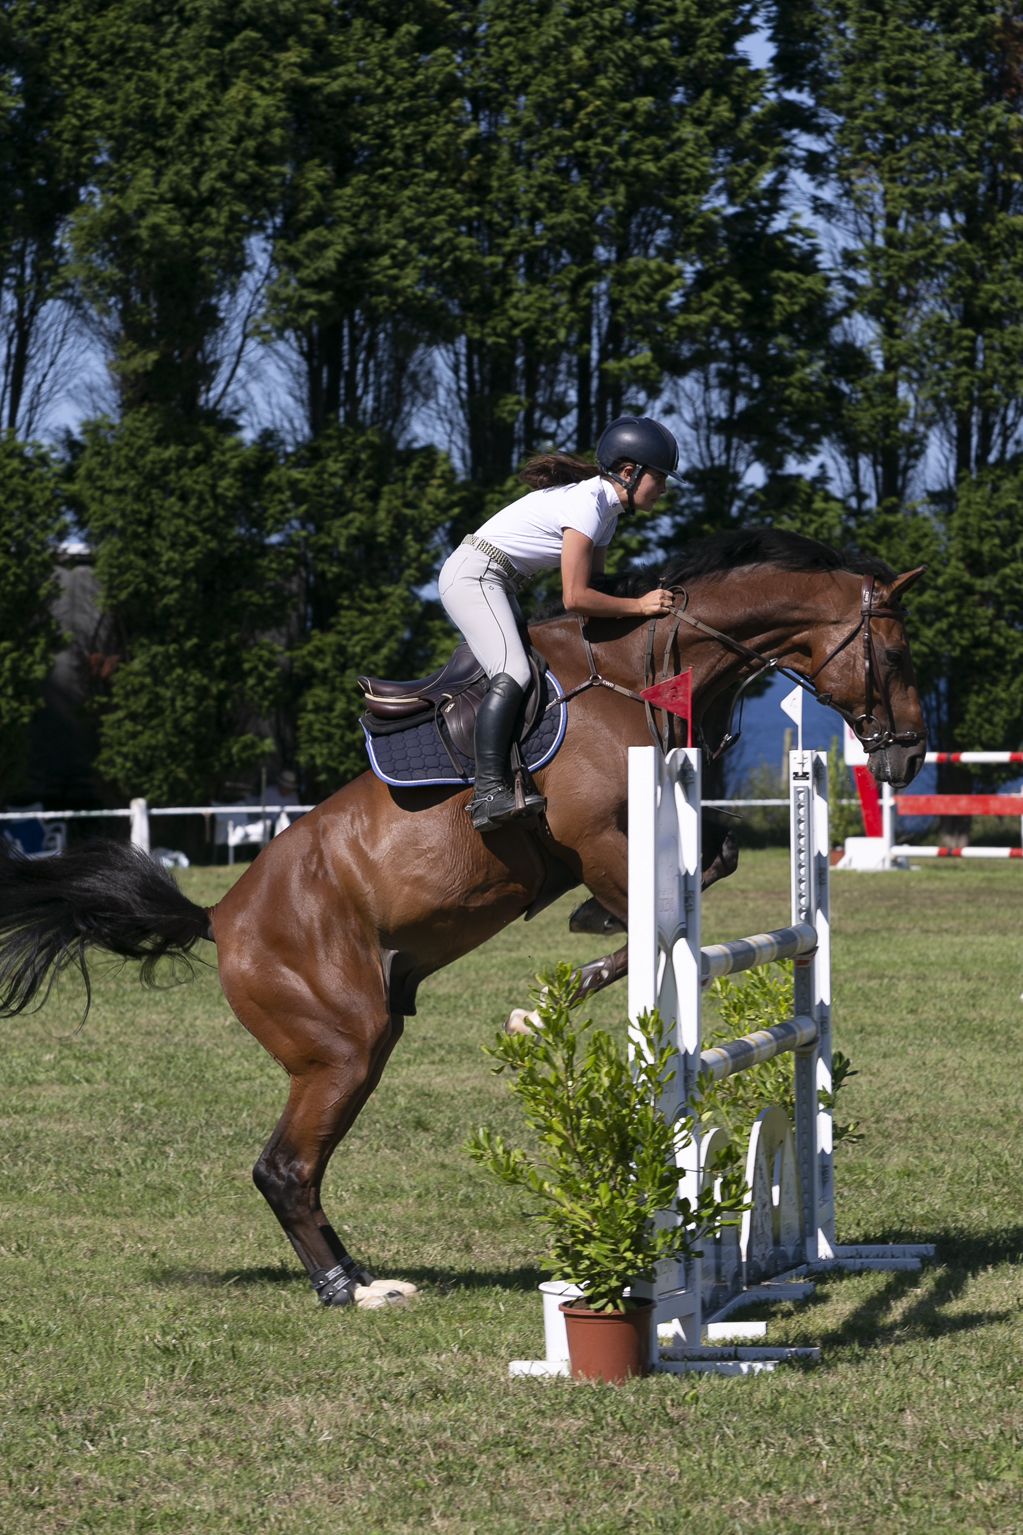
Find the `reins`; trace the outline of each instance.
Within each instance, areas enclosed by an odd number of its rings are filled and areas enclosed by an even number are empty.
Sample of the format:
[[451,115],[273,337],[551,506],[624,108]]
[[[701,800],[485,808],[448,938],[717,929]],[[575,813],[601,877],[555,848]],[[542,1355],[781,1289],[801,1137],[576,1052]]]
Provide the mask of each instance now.
[[[663,741],[654,719],[654,705],[638,691],[617,683],[600,674],[592,646],[585,629],[585,619],[577,614],[580,630],[580,636],[589,669],[589,675],[583,682],[551,699],[547,705],[548,709],[567,701],[592,687],[602,687],[616,692],[642,704],[646,713],[648,727],[654,744],[666,753],[670,746],[670,716],[666,723]],[[654,660],[654,643],[659,619],[655,617],[649,621],[644,663],[645,687],[651,686],[656,680],[656,664]],[[670,659],[681,618],[681,613],[673,609],[674,623],[664,648],[662,681],[669,676]]]
[[[711,755],[716,759],[736,743],[741,735],[742,706],[746,689],[765,673],[774,672],[802,688],[825,707],[833,707],[850,725],[867,755],[892,745],[915,745],[922,739],[918,731],[897,731],[881,725],[873,711],[876,688],[874,648],[871,625],[874,618],[905,619],[905,610],[898,604],[875,605],[876,577],[866,574],[862,582],[859,618],[808,677],[711,625],[688,611],[689,596],[684,587],[672,588],[680,600],[669,615],[674,619],[664,647],[662,680],[667,679],[679,627],[683,623],[724,645],[756,668],[732,694],[728,723],[722,739]],[[862,632],[865,712],[854,716],[834,703],[831,691],[820,692],[815,680]],[[663,739],[654,719],[654,710],[663,708],[633,690],[601,675],[585,627],[585,620],[579,615],[580,634],[590,675],[574,688],[549,701],[548,708],[567,701],[590,688],[601,686],[643,704],[653,743],[666,752],[670,745],[670,710]],[[657,627],[664,620],[654,616],[649,621],[644,663],[645,687],[649,688],[657,679],[654,652]],[[739,728],[733,732],[731,726],[736,704],[739,708]]]

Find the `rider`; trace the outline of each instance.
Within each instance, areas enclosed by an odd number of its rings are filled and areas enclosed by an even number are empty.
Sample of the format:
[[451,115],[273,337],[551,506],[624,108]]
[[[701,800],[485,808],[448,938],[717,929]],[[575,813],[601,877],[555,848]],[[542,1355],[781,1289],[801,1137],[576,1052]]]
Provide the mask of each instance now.
[[672,593],[658,588],[638,597],[615,596],[594,588],[591,578],[603,573],[605,554],[622,511],[651,510],[664,492],[668,475],[677,477],[678,449],[671,431],[648,417],[620,416],[601,434],[596,451],[598,474],[585,460],[557,452],[530,459],[519,476],[534,489],[496,513],[448,557],[439,574],[439,597],[490,680],[475,725],[476,784],[469,810],[474,829],[488,831],[518,815],[535,816],[543,811],[547,801],[534,790],[526,790],[523,808],[517,809],[509,755],[530,679],[530,668],[516,616],[514,593],[540,572],[560,566],[565,609],[582,617],[652,617],[671,610]]

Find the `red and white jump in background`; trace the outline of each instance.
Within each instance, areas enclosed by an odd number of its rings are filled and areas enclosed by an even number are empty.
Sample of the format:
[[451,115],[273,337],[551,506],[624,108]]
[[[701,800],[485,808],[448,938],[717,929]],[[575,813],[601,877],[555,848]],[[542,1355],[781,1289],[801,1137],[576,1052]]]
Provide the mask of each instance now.
[[[883,797],[869,770],[865,753],[851,729],[845,726],[845,760],[852,769],[864,819],[865,837],[848,839],[844,866],[864,868],[890,867],[893,855],[946,858],[1023,858],[1023,847],[951,847],[895,844],[895,819],[898,814],[909,816],[1020,816],[1023,832],[1023,794],[953,794],[895,795],[886,785]],[[976,765],[1023,765],[1023,752],[927,752],[926,763]]]

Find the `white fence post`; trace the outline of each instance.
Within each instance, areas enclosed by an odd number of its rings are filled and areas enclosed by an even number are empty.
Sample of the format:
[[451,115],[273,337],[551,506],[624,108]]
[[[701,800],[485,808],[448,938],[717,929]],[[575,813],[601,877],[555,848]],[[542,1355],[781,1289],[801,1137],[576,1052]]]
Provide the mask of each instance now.
[[148,854],[151,850],[148,802],[143,796],[130,800],[130,839],[132,844]]
[[882,865],[883,869],[891,869],[893,865],[893,859],[895,851],[895,795],[890,783],[883,783],[882,788],[882,832],[884,847],[884,853]]
[[[701,947],[701,755],[696,749],[676,749],[665,757],[652,747],[629,749],[629,1032],[632,1051],[640,1047],[635,1026],[641,1014],[657,1009],[675,1044],[677,1075],[666,1108],[673,1112],[680,1100],[692,1104],[699,1074],[718,1080],[789,1051],[795,1052],[795,1124],[778,1104],[765,1107],[753,1128],[744,1159],[752,1203],[739,1231],[730,1225],[702,1240],[703,1258],[661,1265],[652,1285],[658,1331],[651,1363],[664,1370],[744,1374],[772,1368],[780,1359],[817,1359],[817,1348],[767,1348],[734,1341],[763,1336],[766,1323],[732,1321],[731,1313],[752,1302],[802,1299],[813,1293],[812,1275],[835,1271],[914,1270],[935,1251],[930,1244],[843,1246],[836,1244],[831,1111],[832,1074],[827,757],[822,751],[790,752],[791,926]],[[703,986],[713,979],[768,964],[774,959],[794,959],[794,1004],[791,1019],[705,1049],[700,1029]],[[678,1153],[679,1193],[695,1200],[702,1179],[713,1177],[714,1146],[725,1133],[717,1127]],[[545,1328],[549,1348],[546,1360],[514,1362],[513,1374],[564,1374],[563,1346],[553,1344]]]

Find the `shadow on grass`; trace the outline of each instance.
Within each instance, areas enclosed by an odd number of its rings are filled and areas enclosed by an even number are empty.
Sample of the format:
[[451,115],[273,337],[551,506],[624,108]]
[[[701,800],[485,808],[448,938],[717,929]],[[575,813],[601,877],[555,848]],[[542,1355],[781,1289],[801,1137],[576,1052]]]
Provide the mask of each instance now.
[[[1010,1320],[1011,1310],[959,1311],[950,1315],[948,1308],[960,1299],[972,1277],[995,1266],[1023,1263],[1023,1225],[998,1232],[977,1234],[940,1232],[915,1234],[913,1240],[934,1243],[938,1254],[917,1272],[878,1273],[882,1283],[839,1323],[824,1330],[816,1340],[823,1348],[848,1347],[871,1349],[920,1338],[937,1339]],[[409,1266],[399,1262],[370,1265],[378,1278],[404,1278],[428,1295],[493,1290],[534,1293],[546,1274],[532,1266],[490,1270],[471,1268]],[[243,1269],[206,1269],[166,1266],[151,1270],[151,1282],[165,1287],[256,1288],[291,1286],[304,1290],[309,1282],[299,1267],[281,1264]],[[851,1278],[838,1273],[819,1277],[817,1295],[798,1307],[800,1315],[808,1316]],[[767,1319],[778,1316],[778,1303],[766,1300],[743,1310],[743,1317]]]
[[524,1266],[514,1269],[483,1270],[428,1267],[411,1267],[401,1264],[377,1265],[373,1270],[377,1277],[383,1279],[390,1277],[406,1279],[423,1289],[444,1292],[496,1289],[509,1291],[534,1292],[539,1284],[550,1276],[533,1267]]
[[[1012,1309],[949,1312],[948,1307],[960,1299],[971,1280],[979,1273],[1004,1264],[1018,1264],[1023,1258],[1023,1226],[992,1233],[974,1234],[939,1232],[914,1236],[914,1241],[933,1243],[937,1256],[924,1260],[920,1271],[878,1272],[883,1282],[877,1291],[862,1301],[842,1322],[822,1333],[818,1341],[823,1348],[843,1345],[871,1349],[916,1339],[945,1338],[1012,1319]],[[840,1272],[818,1278],[819,1293],[809,1301],[809,1309],[825,1304],[828,1292],[847,1281]],[[749,1316],[764,1310],[750,1307]]]
[[[443,1292],[501,1289],[511,1291],[533,1292],[546,1275],[534,1267],[488,1271],[474,1269],[462,1270],[432,1267],[409,1267],[400,1263],[370,1266],[375,1277],[401,1279],[411,1282],[424,1291]],[[283,1264],[242,1269],[206,1269],[165,1265],[149,1270],[149,1278],[155,1285],[168,1287],[261,1288],[294,1284],[304,1286],[309,1284],[303,1269]]]
[[260,1288],[307,1281],[303,1270],[282,1264],[242,1269],[204,1269],[166,1265],[149,1270],[149,1279],[156,1285],[171,1287],[187,1286],[217,1288],[231,1287]]

